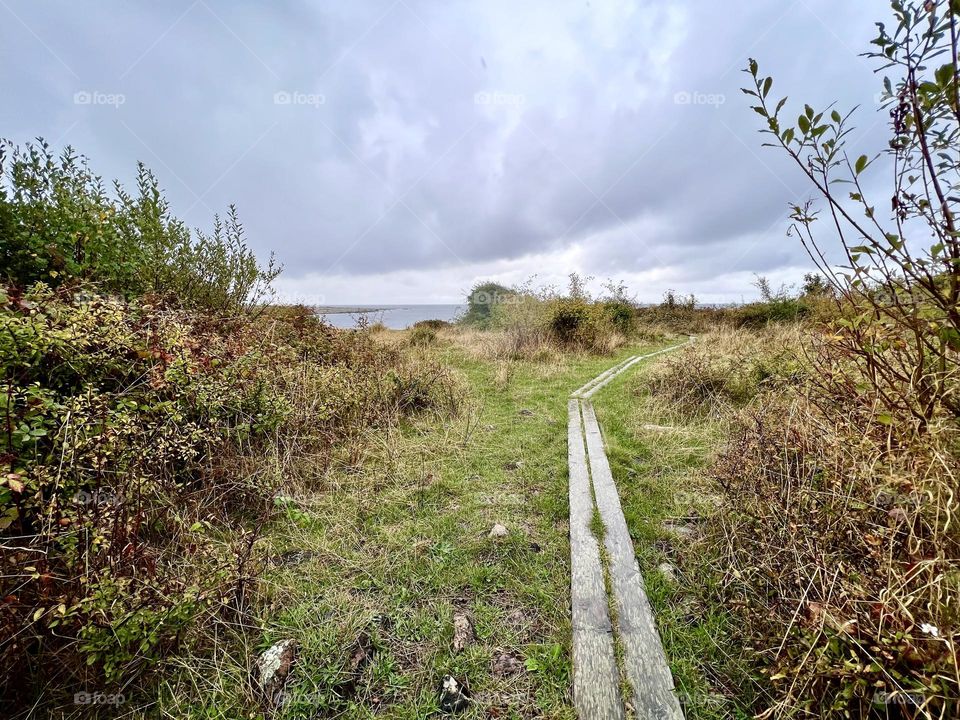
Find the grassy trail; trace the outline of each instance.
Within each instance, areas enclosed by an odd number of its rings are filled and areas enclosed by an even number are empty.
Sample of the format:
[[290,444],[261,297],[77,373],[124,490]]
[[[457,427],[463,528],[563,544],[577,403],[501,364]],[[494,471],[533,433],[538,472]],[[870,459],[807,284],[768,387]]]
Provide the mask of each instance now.
[[[469,394],[459,418],[421,417],[392,432],[373,435],[362,458],[344,458],[343,467],[319,480],[318,487],[288,502],[287,517],[269,536],[271,565],[266,575],[263,624],[264,645],[292,636],[300,642],[295,682],[288,688],[280,717],[422,718],[438,711],[438,688],[446,673],[468,683],[474,703],[459,717],[574,718],[571,696],[567,450],[567,397],[584,382],[631,355],[657,350],[662,346],[634,344],[609,357],[559,355],[556,361],[493,363],[451,342],[423,349],[424,362],[437,361],[459,373]],[[227,681],[206,689],[207,705],[190,710],[204,717],[236,717],[240,706],[238,683]],[[453,650],[454,616],[469,617],[474,637],[459,653]],[[620,378],[598,395],[598,409],[623,386]],[[508,529],[506,538],[487,537],[497,522]],[[224,667],[220,678],[243,677],[238,668]],[[600,417],[606,433],[610,418]]]

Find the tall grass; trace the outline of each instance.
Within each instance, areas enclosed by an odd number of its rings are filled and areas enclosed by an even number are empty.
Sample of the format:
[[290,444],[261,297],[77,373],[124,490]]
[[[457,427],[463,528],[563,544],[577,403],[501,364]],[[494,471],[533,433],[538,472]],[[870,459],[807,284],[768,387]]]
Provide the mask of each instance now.
[[792,329],[711,332],[679,356],[666,359],[651,380],[652,389],[683,415],[710,414],[728,423],[729,440],[710,471],[724,501],[706,524],[708,555],[720,592],[711,600],[741,618],[731,643],[751,649],[767,695],[756,709],[764,717],[857,717],[892,711],[906,717],[948,717],[957,710],[960,687],[957,659],[957,579],[960,535],[957,529],[958,427],[947,411],[924,428],[909,411],[887,408],[834,337],[803,326]]

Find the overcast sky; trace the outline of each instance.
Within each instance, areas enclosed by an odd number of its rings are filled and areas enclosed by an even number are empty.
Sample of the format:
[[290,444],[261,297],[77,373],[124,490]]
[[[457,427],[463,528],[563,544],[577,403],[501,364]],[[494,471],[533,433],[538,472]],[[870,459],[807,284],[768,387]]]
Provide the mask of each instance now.
[[713,0],[344,0],[339,2],[211,0],[153,2],[0,0],[0,136],[21,143],[40,135],[57,147],[71,143],[103,177],[130,183],[139,159],[155,170],[177,214],[194,227],[209,227],[213,214],[236,202],[254,248],[264,256],[273,249],[286,268],[278,286],[284,298],[316,303],[458,302],[477,279],[562,284],[570,271],[625,281],[640,300],[657,300],[667,288],[693,293],[706,302],[735,301],[754,296],[753,272],[783,283],[796,282],[811,266],[797,240],[786,237],[788,203],[810,196],[801,174],[757,134],[760,120],[738,89],[750,79],[739,71],[751,55],[775,78],[774,93],[789,93],[794,116],[796,104],[860,106],[854,152],[869,152],[883,147],[885,117],[876,101],[881,85],[870,61],[859,57],[890,10],[884,0],[746,0],[732,4]]

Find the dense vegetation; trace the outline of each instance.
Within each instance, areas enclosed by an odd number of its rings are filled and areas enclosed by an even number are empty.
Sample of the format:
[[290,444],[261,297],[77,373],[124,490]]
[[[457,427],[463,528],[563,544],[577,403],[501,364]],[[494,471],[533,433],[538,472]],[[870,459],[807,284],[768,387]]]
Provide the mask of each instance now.
[[[664,362],[648,386],[678,417],[720,419],[728,439],[709,470],[721,502],[707,519],[696,561],[688,554],[689,571],[706,580],[701,600],[736,617],[727,640],[756,671],[751,711],[766,717],[955,717],[960,705],[958,599],[958,426],[960,238],[956,225],[960,128],[959,4],[892,2],[894,26],[880,24],[873,54],[883,71],[892,140],[884,153],[848,157],[846,149],[852,114],[805,106],[793,127],[784,120],[786,101],[771,97],[772,82],[752,59],[747,70],[753,82],[744,92],[753,97],[771,141],[795,160],[819,193],[831,223],[831,233],[817,233],[818,208],[813,202],[793,208],[793,227],[823,274],[823,280],[808,279],[806,293],[822,299],[798,330],[721,331],[706,335],[702,343]],[[892,212],[886,198],[874,205],[865,193],[866,176],[874,165],[893,171]],[[792,311],[789,298],[766,292],[767,308],[782,320],[809,314]]]
[[[140,166],[136,190],[106,186],[70,148],[56,156],[46,144],[0,146],[0,358],[4,412],[0,467],[0,692],[11,713],[81,714],[70,697],[77,692],[141,692],[137,710],[157,702],[175,716],[380,714],[419,718],[437,711],[436,681],[449,671],[475,683],[474,715],[569,717],[566,513],[564,399],[571,389],[619,359],[692,333],[698,340],[598,399],[611,461],[688,717],[955,717],[960,697],[958,598],[960,435],[960,230],[956,225],[960,135],[959,2],[892,3],[895,24],[880,25],[873,55],[882,67],[891,128],[890,146],[875,156],[845,154],[853,115],[805,106],[793,126],[756,61],[749,63],[750,95],[772,145],[792,157],[813,184],[832,225],[825,239],[814,202],[793,208],[793,228],[817,267],[795,291],[757,278],[758,302],[713,309],[669,290],[660,304],[640,307],[616,283],[594,298],[576,273],[565,290],[478,283],[458,324],[427,320],[400,334],[378,327],[336,332],[307,309],[268,305],[277,266],[256,259],[233,207],[206,232],[188,230],[172,213],[152,173]],[[281,708],[265,704],[250,681],[251,650],[291,636],[304,656]],[[892,168],[892,212],[865,197],[867,172]],[[473,618],[472,644],[456,647],[454,626]],[[657,571],[664,559],[676,563],[683,587]],[[487,536],[492,522],[507,522],[507,535]]]
[[261,266],[246,245],[234,210],[208,234],[192,235],[172,215],[152,175],[141,167],[136,198],[117,187],[113,199],[69,148],[56,161],[42,145],[8,150],[0,195],[4,284],[0,290],[0,361],[5,420],[0,461],[0,578],[0,692],[13,708],[70,701],[73,692],[126,688],[173,651],[204,646],[212,625],[244,626],[257,573],[253,548],[268,520],[284,509],[275,496],[320,480],[336,449],[350,446],[368,427],[393,423],[400,414],[439,402],[442,379],[405,363],[397,352],[374,344],[365,333],[340,333],[324,326],[309,309],[258,307],[277,270]]

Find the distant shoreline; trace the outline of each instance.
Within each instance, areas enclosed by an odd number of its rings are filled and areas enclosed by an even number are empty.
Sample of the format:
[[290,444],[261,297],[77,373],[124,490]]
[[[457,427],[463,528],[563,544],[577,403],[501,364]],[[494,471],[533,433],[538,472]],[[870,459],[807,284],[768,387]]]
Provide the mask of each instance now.
[[409,309],[410,306],[377,306],[373,307],[359,306],[314,306],[314,310],[319,314],[327,315],[334,314],[354,314],[378,312],[400,309]]

